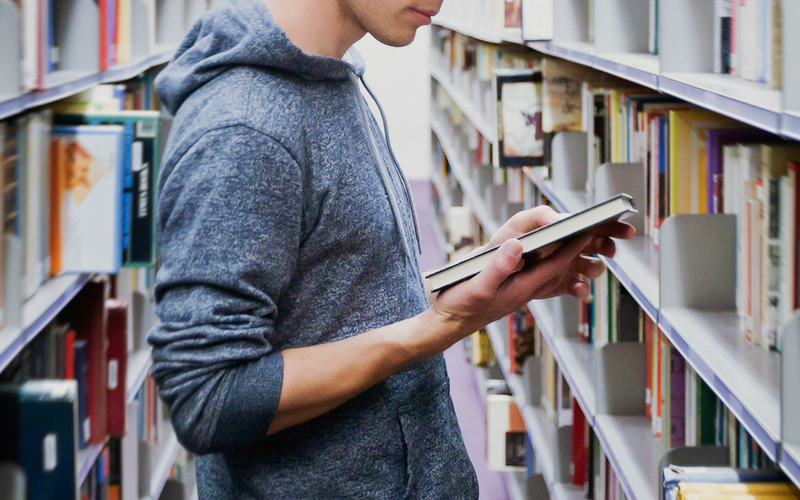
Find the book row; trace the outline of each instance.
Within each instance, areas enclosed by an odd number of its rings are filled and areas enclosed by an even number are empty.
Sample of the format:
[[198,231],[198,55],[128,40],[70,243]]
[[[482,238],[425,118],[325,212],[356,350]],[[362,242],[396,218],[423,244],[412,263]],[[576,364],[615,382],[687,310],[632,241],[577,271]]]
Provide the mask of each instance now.
[[188,26],[210,7],[205,0],[102,0],[98,1],[72,0],[53,2],[33,0],[3,0],[0,4],[0,48],[0,63],[4,68],[0,81],[0,99],[12,98],[25,92],[51,88],[80,78],[87,75],[126,65],[173,47],[180,41]]
[[[537,491],[530,483],[538,474],[551,475],[547,485],[552,494],[555,484],[581,496],[597,499],[615,499],[628,497],[617,474],[630,475],[632,470],[615,470],[593,428],[571,391],[569,384],[551,350],[528,309],[513,314],[507,321],[508,337],[500,337],[504,345],[494,346],[485,331],[475,333],[468,340],[467,358],[478,366],[491,365],[499,360],[507,376],[521,380],[512,396],[507,384],[488,384],[491,392],[507,396],[487,396],[487,462],[492,470],[511,471],[526,465],[529,491]],[[664,488],[679,486],[668,474],[674,470],[669,458],[675,449],[700,450],[692,453],[701,454],[713,448],[714,454],[705,465],[714,465],[701,480],[691,475],[697,473],[682,466],[703,463],[696,456],[694,464],[677,463],[682,473],[690,473],[681,482],[734,483],[725,487],[725,491],[772,495],[757,488],[749,489],[749,482],[781,483],[782,492],[792,487],[743,428],[662,336],[663,361],[657,367],[666,367],[655,377],[663,394],[652,399],[653,412],[659,399],[668,420],[663,430],[652,431],[663,445]],[[530,442],[540,429],[526,429],[525,422],[530,422],[550,429],[551,438],[545,440],[550,449],[536,449]],[[642,356],[652,356],[650,330],[643,326],[638,332],[647,348],[638,350]],[[646,393],[638,396],[647,403],[648,419],[651,408],[651,395],[649,385]],[[531,417],[521,417],[520,410]],[[624,341],[642,344],[640,340]],[[648,378],[651,369],[648,360]]]
[[122,480],[109,469],[109,464],[119,466],[119,449],[131,456],[125,462],[136,461],[141,472],[124,475],[134,486],[127,486],[128,493],[115,498],[139,498],[150,494],[151,465],[170,436],[165,409],[157,397],[154,381],[147,376],[149,351],[144,345],[144,335],[156,320],[152,308],[152,270],[122,270],[114,279],[100,275],[92,279],[43,331],[31,341],[0,375],[0,414],[10,439],[3,442],[1,459],[15,462],[27,476],[27,499],[52,498],[73,491],[77,498],[114,498],[107,495]]
[[[660,223],[669,215],[719,213],[737,215],[738,225],[737,262],[737,301],[742,333],[751,341],[768,349],[779,349],[778,326],[785,322],[796,307],[797,286],[796,267],[797,228],[795,174],[800,145],[721,116],[568,62],[555,59],[530,60],[530,70],[492,69],[496,111],[483,109],[474,114],[498,117],[497,137],[492,143],[478,127],[453,101],[443,85],[434,80],[432,90],[438,116],[460,132],[467,149],[475,152],[475,158],[466,158],[467,164],[488,165],[487,150],[494,166],[549,165],[554,144],[566,150],[570,163],[585,162],[587,172],[551,172],[552,178],[569,176],[565,183],[594,196],[597,172],[603,165],[641,164],[644,188],[639,204],[645,206],[643,231],[658,247]],[[482,78],[474,65],[460,73],[466,82],[455,86],[468,89],[480,86]],[[491,102],[479,97],[474,103]]]
[[102,85],[46,108],[0,123],[0,163],[3,175],[0,207],[7,241],[3,275],[10,269],[22,269],[22,279],[19,284],[6,281],[5,292],[27,299],[50,277],[63,273],[115,273],[123,266],[152,266],[155,262],[155,247],[153,209],[162,119],[159,111],[151,110],[155,105],[152,98],[151,77],[145,76],[127,85]]
[[[658,0],[639,2],[634,5],[615,0],[592,0],[565,7],[552,0],[472,0],[456,7],[445,4],[441,14],[445,26],[450,20],[498,41],[522,42],[548,40],[564,43],[582,42],[600,53],[633,53],[658,55],[661,29],[676,29],[670,22],[678,6],[660,5]],[[781,88],[782,77],[782,42],[783,10],[780,0],[716,0],[701,8],[703,14],[695,16],[698,23],[690,28],[705,31],[691,36],[704,39],[697,47],[707,61],[704,68],[693,70],[735,75],[745,80],[762,83],[773,89]],[[666,8],[666,20],[659,20],[659,7]],[[614,25],[623,25],[623,33],[613,33]],[[666,42],[670,33],[665,33],[662,43]],[[658,73],[658,62],[654,71]]]

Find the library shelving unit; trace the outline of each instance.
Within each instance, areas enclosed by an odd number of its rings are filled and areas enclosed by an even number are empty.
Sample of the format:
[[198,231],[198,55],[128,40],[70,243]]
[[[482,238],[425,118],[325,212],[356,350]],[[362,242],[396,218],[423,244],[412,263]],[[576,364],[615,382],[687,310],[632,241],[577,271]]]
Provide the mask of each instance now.
[[[86,0],[67,0],[53,13],[56,32],[66,34],[60,41],[60,70],[47,74],[39,89],[27,91],[23,89],[20,67],[21,16],[14,2],[0,0],[0,67],[5,68],[0,74],[0,121],[13,118],[30,110],[82,92],[100,84],[121,82],[132,79],[151,68],[168,63],[188,28],[209,8],[206,0],[132,0],[131,23],[131,57],[127,62],[115,65],[102,72],[97,66],[99,30],[97,4]],[[53,277],[41,284],[33,295],[25,300],[3,295],[3,326],[0,330],[0,371],[4,370],[20,353],[70,302],[93,278],[93,274],[66,274]],[[139,500],[158,500],[169,477],[180,448],[176,435],[168,423],[150,459],[147,481],[149,493]],[[150,348],[142,341],[127,356],[126,389],[126,406],[130,407],[144,383],[152,365]],[[103,443],[87,446],[79,451],[75,462],[77,485],[82,484],[87,478],[106,444],[107,440]],[[5,279],[21,279],[21,269],[7,269]],[[152,308],[145,308],[144,316],[152,315]],[[141,484],[142,478],[133,478]],[[140,323],[150,318],[140,318]]]
[[[614,259],[603,258],[610,270],[694,370],[705,381],[766,454],[795,484],[800,486],[800,366],[796,363],[781,363],[782,356],[800,356],[800,314],[782,327],[782,355],[742,341],[735,304],[736,226],[733,216],[691,216],[672,216],[661,227],[659,250],[645,235],[618,243]],[[800,60],[796,57],[800,39],[797,30],[783,30],[783,90],[727,75],[713,73],[713,43],[711,30],[686,28],[713,25],[713,3],[682,0],[659,3],[658,56],[648,53],[646,3],[626,0],[594,0],[594,41],[587,41],[587,2],[568,0],[554,2],[554,32],[552,40],[525,42],[454,19],[434,19],[435,25],[487,43],[523,45],[538,53],[575,62],[672,96],[788,139],[800,139],[800,84]],[[644,349],[642,345],[596,348],[572,337],[578,309],[570,297],[532,302],[528,305],[561,372],[599,440],[627,497],[633,500],[659,500],[659,463],[664,453],[662,444],[651,433],[651,421],[644,416],[644,408],[631,409],[644,392],[644,371],[640,382],[630,375],[631,370],[645,370],[643,353],[626,353],[624,349]],[[582,494],[560,476],[558,429],[531,400],[527,402],[520,378],[507,367],[507,327],[503,320],[486,328],[509,386],[523,414],[536,459],[551,498],[578,498]],[[584,190],[586,153],[571,153],[569,133],[557,135],[553,143],[552,178],[547,180],[534,169],[523,168],[526,177],[559,211],[575,213],[591,205],[595,199]],[[455,131],[433,110],[431,127],[468,204],[487,234],[492,234],[503,221],[475,188],[468,169],[466,148],[460,148]],[[434,57],[430,74],[474,128],[492,142],[497,134],[496,119],[468,96]],[[641,164],[615,164],[616,169],[598,169],[595,196],[599,200],[624,191],[642,200],[645,186]],[[783,19],[800,19],[800,7],[796,2],[783,1]],[[436,174],[433,179],[439,193],[446,192]],[[634,220],[638,235],[644,234],[642,220]],[[613,367],[626,362],[626,374]],[[642,360],[642,366],[631,367],[631,360]]]

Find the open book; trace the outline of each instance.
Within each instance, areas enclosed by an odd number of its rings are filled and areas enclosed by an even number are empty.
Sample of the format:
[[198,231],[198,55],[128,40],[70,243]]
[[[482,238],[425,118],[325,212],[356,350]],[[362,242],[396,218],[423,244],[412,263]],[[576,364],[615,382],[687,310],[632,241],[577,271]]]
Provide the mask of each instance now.
[[[633,198],[626,194],[620,194],[610,199],[548,225],[534,230],[518,237],[523,246],[523,256],[528,264],[538,260],[538,251],[543,249],[549,245],[562,242],[570,238],[581,234],[596,226],[612,220],[620,219],[627,214],[637,213]],[[480,253],[469,257],[427,274],[426,278],[430,279],[431,290],[435,292],[451,286],[468,279],[480,273],[490,262],[494,253],[500,246],[496,246]]]

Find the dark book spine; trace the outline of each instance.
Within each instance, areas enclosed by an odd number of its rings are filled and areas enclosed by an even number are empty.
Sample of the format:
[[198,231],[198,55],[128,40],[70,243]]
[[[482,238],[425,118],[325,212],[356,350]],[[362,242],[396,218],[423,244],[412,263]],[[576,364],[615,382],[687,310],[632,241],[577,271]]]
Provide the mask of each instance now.
[[84,340],[76,340],[73,344],[73,355],[74,365],[73,372],[78,383],[78,410],[79,444],[80,448],[86,447],[90,436],[91,428],[89,419],[88,404],[88,343]]
[[721,27],[721,73],[730,73],[730,60],[731,38],[731,17],[720,17]]
[[[143,138],[137,137],[137,149],[140,149],[141,157],[134,163],[131,214],[131,242],[130,257],[127,263],[136,266],[148,266],[154,264],[155,259],[154,250],[154,225],[153,210],[155,177],[156,171],[154,167],[155,153],[155,136]],[[137,123],[137,127],[148,123],[143,121]]]

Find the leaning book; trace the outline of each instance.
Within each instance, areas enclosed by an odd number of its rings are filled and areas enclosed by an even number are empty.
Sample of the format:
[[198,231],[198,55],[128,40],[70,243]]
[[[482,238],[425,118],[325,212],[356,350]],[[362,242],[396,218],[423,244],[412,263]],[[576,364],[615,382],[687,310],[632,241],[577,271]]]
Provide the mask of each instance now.
[[53,269],[58,272],[91,272],[114,273],[120,268],[122,255],[122,223],[125,128],[117,125],[81,125],[77,126],[55,126],[52,135],[54,158],[51,175],[51,203],[55,205],[51,213],[51,254],[56,254],[61,269]]
[[[550,245],[559,243],[584,233],[594,227],[609,221],[621,219],[629,214],[638,213],[633,198],[626,194],[620,194],[606,201],[553,223],[534,230],[518,237],[523,246],[523,255],[528,263],[536,262],[539,256],[539,251]],[[499,245],[427,274],[433,292],[439,291],[468,279],[478,274],[488,265]]]

